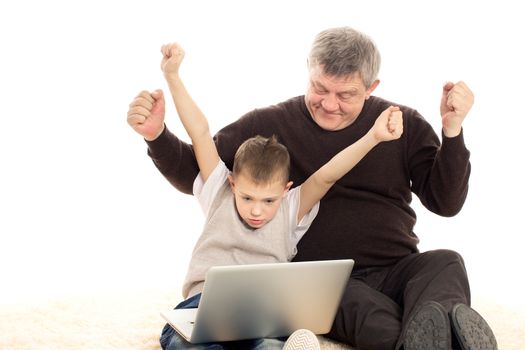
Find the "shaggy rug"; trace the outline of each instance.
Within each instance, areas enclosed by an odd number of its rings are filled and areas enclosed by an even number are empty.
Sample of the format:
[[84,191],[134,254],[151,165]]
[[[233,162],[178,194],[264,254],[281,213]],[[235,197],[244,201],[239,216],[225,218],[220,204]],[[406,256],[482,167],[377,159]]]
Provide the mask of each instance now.
[[[0,305],[0,350],[113,350],[117,349],[134,350],[159,350],[159,334],[164,324],[163,320],[159,315],[160,310],[172,307],[178,303],[179,290],[161,291],[151,290],[147,291],[134,291],[109,295],[94,295],[87,297],[69,297],[37,304]],[[472,306],[483,315],[492,327],[501,350],[525,349],[525,311],[512,309],[486,300],[475,300]],[[351,349],[351,348],[320,337],[322,349]]]

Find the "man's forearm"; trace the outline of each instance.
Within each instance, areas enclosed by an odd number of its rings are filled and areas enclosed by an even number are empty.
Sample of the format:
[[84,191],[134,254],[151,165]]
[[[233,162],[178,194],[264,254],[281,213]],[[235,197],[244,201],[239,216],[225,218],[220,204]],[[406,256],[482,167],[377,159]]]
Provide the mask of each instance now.
[[198,173],[198,166],[193,151],[192,146],[184,142],[179,139],[165,127],[164,130],[159,137],[152,141],[146,141],[148,148],[148,153],[157,168],[166,179],[176,188],[180,191],[187,194],[192,194],[193,183]]
[[424,188],[425,189],[420,196],[421,202],[431,211],[439,215],[448,217],[456,215],[462,208],[467,196],[471,167],[469,159],[471,154],[466,148],[463,139],[463,133],[453,138],[448,138],[443,135],[443,142],[437,153]]

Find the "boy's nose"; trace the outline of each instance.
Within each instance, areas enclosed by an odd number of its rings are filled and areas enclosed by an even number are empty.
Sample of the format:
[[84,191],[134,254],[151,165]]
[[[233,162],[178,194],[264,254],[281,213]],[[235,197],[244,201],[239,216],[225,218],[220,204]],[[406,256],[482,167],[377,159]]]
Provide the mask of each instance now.
[[254,204],[251,209],[251,214],[254,216],[258,216],[260,215],[262,211],[261,210],[260,205],[256,204]]

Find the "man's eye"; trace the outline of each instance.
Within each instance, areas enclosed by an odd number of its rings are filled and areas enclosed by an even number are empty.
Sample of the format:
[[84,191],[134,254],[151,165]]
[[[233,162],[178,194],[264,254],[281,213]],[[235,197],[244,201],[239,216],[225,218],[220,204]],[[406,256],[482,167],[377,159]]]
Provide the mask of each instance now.
[[264,201],[268,204],[272,204],[276,201],[273,199],[268,199]]
[[326,89],[323,88],[315,85],[313,84],[310,85],[313,91],[317,94],[323,94],[327,93]]
[[350,100],[357,94],[349,93],[344,93],[339,96],[341,100],[346,101]]

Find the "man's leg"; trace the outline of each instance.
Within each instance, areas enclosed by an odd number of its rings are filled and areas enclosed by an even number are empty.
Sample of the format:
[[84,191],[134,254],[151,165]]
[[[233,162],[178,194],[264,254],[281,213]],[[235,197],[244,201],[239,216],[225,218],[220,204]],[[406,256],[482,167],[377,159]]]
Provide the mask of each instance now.
[[447,250],[439,250],[423,253],[415,253],[407,256],[394,265],[389,267],[365,269],[358,272],[351,278],[335,319],[333,327],[328,336],[335,339],[358,347],[375,350],[400,348],[409,316],[415,307],[429,301],[435,301],[441,303],[447,312],[452,310],[453,306],[458,303],[470,304],[470,294],[468,280],[462,258],[457,253]]
[[457,304],[449,314],[452,326],[453,333],[452,344],[453,349],[462,350],[478,349],[481,350],[494,350],[498,349],[497,342],[492,330],[486,321],[482,317],[482,316],[468,306],[463,304]]
[[[423,253],[410,255],[400,261],[393,267],[385,280],[382,291],[389,295],[397,302],[404,305],[402,334],[397,345],[398,349],[407,343],[416,344],[435,344],[432,349],[450,348],[451,341],[453,349],[497,349],[496,339],[486,321],[476,312],[470,308],[470,291],[467,274],[463,259],[458,253],[448,250],[436,250]],[[434,332],[420,332],[422,325],[433,327]],[[442,328],[446,326],[452,328],[453,333]],[[417,345],[409,348],[419,348]]]
[[408,317],[417,306],[427,301],[439,302],[447,312],[451,311],[454,305],[461,303],[470,305],[470,289],[466,269],[462,258],[458,253],[448,250],[434,250],[428,252],[412,254],[404,258],[392,267],[383,284],[382,291],[403,306],[403,320],[407,320]]
[[[376,281],[382,278],[376,279],[382,274],[372,270],[370,273],[366,272],[358,278],[350,278],[348,285],[339,307],[331,330],[326,336],[338,341],[349,344],[358,348],[374,350],[392,350],[395,346],[401,331],[402,308],[391,299],[391,298],[373,288]],[[365,281],[367,277],[371,280],[373,287],[369,286]]]

